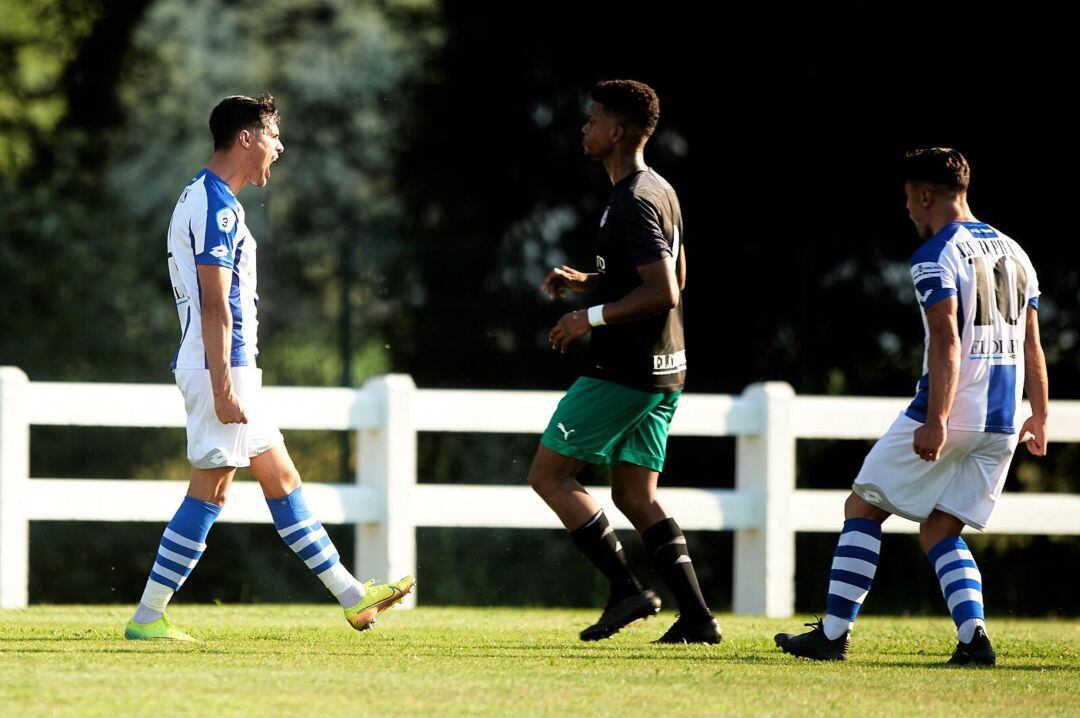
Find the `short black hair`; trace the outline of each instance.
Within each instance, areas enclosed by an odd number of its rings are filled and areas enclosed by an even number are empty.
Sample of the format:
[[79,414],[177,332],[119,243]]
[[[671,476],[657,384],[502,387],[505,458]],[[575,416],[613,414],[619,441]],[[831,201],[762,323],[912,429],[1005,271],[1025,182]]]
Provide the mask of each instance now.
[[209,124],[214,143],[214,150],[228,149],[232,145],[236,135],[240,130],[262,128],[267,120],[277,121],[280,117],[273,96],[267,91],[254,98],[242,95],[236,95],[224,98],[215,106],[210,115]]
[[966,192],[970,183],[970,168],[967,161],[959,151],[950,148],[937,147],[910,150],[906,153],[903,163],[904,182],[923,182],[935,185],[954,194]]
[[611,80],[598,83],[591,92],[592,100],[603,105],[607,111],[632,125],[646,138],[650,136],[656,128],[659,118],[659,100],[654,90],[646,84],[632,80]]

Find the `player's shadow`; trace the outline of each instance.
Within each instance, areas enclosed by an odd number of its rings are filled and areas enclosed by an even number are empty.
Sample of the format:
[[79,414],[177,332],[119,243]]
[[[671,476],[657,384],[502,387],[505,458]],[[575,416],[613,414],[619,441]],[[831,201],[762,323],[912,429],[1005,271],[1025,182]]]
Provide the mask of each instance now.
[[[222,649],[209,649],[202,647],[196,647],[187,650],[176,647],[114,647],[103,646],[96,647],[79,648],[77,653],[82,655],[89,654],[167,654],[176,655],[189,653],[198,654],[230,654],[235,652]],[[58,646],[54,648],[48,647],[13,648],[0,648],[0,655],[7,654],[50,654],[59,653],[72,654],[73,652]],[[71,640],[66,638],[64,642],[68,642]]]
[[74,642],[105,641],[117,638],[116,636],[102,635],[68,636],[58,635],[36,635],[32,636],[0,636],[0,644],[7,643],[25,642],[29,643],[38,642],[52,642],[63,643]]
[[862,667],[887,668],[915,668],[946,671],[954,671],[961,673],[965,671],[1024,672],[1060,671],[1071,672],[1079,672],[1080,668],[1077,663],[1015,663],[1010,661],[998,662],[994,667],[950,665],[944,661],[932,663],[913,661],[871,660],[856,660],[851,663]]

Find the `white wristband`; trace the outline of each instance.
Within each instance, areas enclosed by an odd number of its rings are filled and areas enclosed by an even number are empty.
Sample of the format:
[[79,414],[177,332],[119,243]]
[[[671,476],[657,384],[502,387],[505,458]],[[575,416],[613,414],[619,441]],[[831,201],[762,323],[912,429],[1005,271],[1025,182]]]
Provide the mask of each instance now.
[[604,326],[606,323],[604,319],[603,311],[604,305],[594,305],[588,309],[588,320],[590,325],[594,327],[600,326]]

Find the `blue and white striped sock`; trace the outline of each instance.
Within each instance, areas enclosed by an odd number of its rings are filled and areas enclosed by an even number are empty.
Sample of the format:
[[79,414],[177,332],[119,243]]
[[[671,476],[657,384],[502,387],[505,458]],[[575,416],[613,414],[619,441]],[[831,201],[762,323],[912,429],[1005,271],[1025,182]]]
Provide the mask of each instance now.
[[882,531],[880,523],[869,519],[856,518],[846,520],[834,554],[830,575],[824,631],[828,639],[837,639],[850,629],[871,586],[879,558]]
[[959,641],[967,643],[972,640],[977,626],[985,626],[985,620],[981,579],[981,574],[971,553],[963,539],[957,536],[944,539],[932,547],[928,555],[932,566],[937,576],[950,612],[957,627]]
[[341,565],[339,554],[324,528],[311,514],[302,495],[302,487],[298,487],[287,496],[279,499],[267,499],[276,530],[285,542],[305,563],[312,572],[318,577],[344,608],[349,608],[359,603],[364,594],[363,585]]
[[186,496],[165,530],[139,606],[133,618],[136,623],[144,624],[160,618],[173,594],[182,586],[206,548],[205,540],[211,527],[221,511],[221,506]]

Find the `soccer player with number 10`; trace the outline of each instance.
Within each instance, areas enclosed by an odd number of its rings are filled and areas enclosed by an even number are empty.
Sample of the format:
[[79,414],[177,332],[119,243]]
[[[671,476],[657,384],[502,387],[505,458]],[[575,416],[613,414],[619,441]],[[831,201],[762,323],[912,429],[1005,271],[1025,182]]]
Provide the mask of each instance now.
[[[915,398],[868,454],[845,506],[845,521],[832,561],[825,618],[804,634],[777,634],[774,642],[786,653],[818,660],[847,659],[851,628],[877,569],[883,522],[893,513],[920,523],[920,544],[927,554],[957,628],[959,642],[949,663],[959,665],[993,665],[997,659],[986,631],[981,575],[971,552],[960,534],[965,526],[983,530],[1001,492],[1019,438],[1035,456],[1045,456],[1048,407],[1048,380],[1038,325],[1039,285],[1035,271],[1022,247],[1002,232],[974,218],[966,200],[971,171],[965,158],[954,149],[936,148],[910,151],[903,162],[908,213],[924,243],[911,257],[911,273],[926,332],[925,362]],[[1017,431],[1016,420],[1025,387],[1033,413]]]

